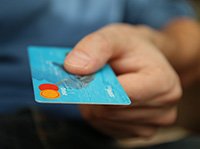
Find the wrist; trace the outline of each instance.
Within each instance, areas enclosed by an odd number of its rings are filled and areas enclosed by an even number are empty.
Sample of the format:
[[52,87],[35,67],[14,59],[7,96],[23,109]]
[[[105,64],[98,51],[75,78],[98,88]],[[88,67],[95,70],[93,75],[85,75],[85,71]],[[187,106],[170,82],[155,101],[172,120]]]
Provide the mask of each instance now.
[[177,65],[178,61],[176,58],[177,58],[177,53],[178,45],[176,41],[171,38],[170,39],[170,35],[169,37],[165,32],[155,31],[154,32],[152,35],[152,41],[156,46],[163,54],[174,67]]
[[189,20],[181,19],[176,21],[176,20],[169,24],[163,29],[160,31],[155,31],[154,29],[152,36],[152,40],[154,43],[158,48],[164,54],[168,60],[175,68],[178,71],[186,70],[192,67],[196,67],[199,63],[200,59],[200,41],[199,43],[200,35],[200,30],[199,26],[196,22]]

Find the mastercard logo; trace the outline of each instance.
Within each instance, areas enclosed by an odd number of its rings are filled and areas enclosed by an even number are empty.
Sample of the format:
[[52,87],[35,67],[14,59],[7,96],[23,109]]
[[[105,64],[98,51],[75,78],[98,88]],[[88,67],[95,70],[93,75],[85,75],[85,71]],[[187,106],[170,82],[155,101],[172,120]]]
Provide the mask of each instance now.
[[45,98],[50,99],[55,99],[60,97],[60,94],[58,90],[59,90],[58,86],[57,86],[53,84],[41,84],[39,87],[40,91],[40,95]]

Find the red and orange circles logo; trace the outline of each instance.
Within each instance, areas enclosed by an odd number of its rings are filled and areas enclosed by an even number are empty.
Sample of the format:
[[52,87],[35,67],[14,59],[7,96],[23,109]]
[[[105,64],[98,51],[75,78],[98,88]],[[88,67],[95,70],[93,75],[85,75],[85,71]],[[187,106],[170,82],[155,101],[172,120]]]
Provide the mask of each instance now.
[[55,99],[60,97],[60,94],[58,90],[59,90],[58,86],[57,86],[53,84],[41,84],[39,87],[40,91],[40,95],[45,98],[50,99]]

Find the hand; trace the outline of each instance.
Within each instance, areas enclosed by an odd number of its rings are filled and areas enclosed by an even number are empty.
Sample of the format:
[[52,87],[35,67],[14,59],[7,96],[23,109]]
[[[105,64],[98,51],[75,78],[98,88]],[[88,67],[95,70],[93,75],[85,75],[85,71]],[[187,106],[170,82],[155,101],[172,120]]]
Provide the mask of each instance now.
[[153,43],[149,40],[148,35],[150,33],[146,27],[135,27],[128,25],[119,24],[115,25],[110,25],[99,30],[83,38],[68,55],[65,60],[65,69],[76,74],[87,74],[95,72],[108,62],[110,64],[117,75],[119,81],[132,101],[131,106],[104,106],[84,105],[80,105],[80,110],[84,118],[94,127],[103,133],[116,138],[133,137],[148,137],[154,134],[154,133],[158,127],[172,124],[176,118],[176,104],[182,93],[180,85],[179,79],[176,73],[162,54]]

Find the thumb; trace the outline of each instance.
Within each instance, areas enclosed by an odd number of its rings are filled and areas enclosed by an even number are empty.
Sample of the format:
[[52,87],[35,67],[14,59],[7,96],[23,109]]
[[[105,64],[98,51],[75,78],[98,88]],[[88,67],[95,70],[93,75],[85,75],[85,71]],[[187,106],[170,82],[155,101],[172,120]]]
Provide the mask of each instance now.
[[67,56],[64,63],[64,66],[66,70],[72,73],[81,75],[88,74],[92,73],[98,70],[102,67],[113,57],[119,55],[120,51],[114,48],[115,40],[109,32],[103,31],[98,31],[96,32],[91,34],[82,39]]

